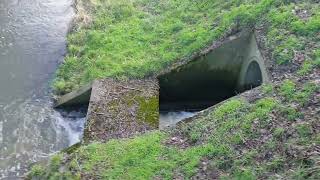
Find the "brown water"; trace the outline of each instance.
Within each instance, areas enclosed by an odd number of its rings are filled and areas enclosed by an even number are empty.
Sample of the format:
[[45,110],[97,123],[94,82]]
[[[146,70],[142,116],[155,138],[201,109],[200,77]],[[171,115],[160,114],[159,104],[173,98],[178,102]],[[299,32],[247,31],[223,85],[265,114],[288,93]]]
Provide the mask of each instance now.
[[59,113],[52,109],[52,103],[50,95],[49,81],[52,79],[59,63],[61,62],[66,51],[66,36],[69,25],[73,15],[72,0],[0,0],[0,179],[16,179],[23,175],[30,163],[47,158],[51,154],[69,145],[70,144],[68,134],[69,128]]

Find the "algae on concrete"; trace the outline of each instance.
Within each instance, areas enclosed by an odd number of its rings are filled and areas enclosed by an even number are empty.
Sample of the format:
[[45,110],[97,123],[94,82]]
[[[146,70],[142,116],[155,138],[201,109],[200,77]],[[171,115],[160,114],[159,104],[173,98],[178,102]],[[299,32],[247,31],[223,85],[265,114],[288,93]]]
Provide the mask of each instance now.
[[142,133],[153,129],[157,129],[159,125],[159,107],[158,84],[156,80],[149,79],[141,80],[123,80],[105,79],[94,82],[93,85],[92,93],[89,106],[86,125],[85,124],[84,141],[87,142],[96,140],[103,141],[115,138],[121,138],[130,137],[138,133]]

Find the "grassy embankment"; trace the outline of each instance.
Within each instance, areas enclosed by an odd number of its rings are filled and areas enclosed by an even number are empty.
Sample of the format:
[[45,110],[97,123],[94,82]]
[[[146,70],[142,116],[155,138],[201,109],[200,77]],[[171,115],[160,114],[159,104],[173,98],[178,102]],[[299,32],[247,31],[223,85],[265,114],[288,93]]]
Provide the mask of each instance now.
[[[81,29],[76,27],[74,32],[68,37],[68,47],[69,53],[59,70],[55,81],[54,86],[58,93],[65,93],[97,78],[113,77],[114,78],[141,78],[155,74],[164,68],[183,57],[187,57],[216,40],[236,29],[241,28],[239,26],[245,26],[253,24],[260,14],[266,11],[270,2],[266,1],[266,5],[262,4],[255,9],[248,3],[238,8],[233,8],[240,5],[243,1],[237,0],[229,1],[217,0],[212,2],[204,0],[200,1],[184,0],[157,1],[147,0],[122,0],[118,1],[114,0],[109,0],[105,1],[93,1],[95,5],[88,5],[90,10],[87,14],[82,12],[83,18],[79,18]],[[252,12],[246,12],[249,7]],[[243,16],[236,16],[241,13]],[[83,19],[84,23],[80,23]]]
[[201,117],[170,132],[155,131],[132,139],[120,140],[84,145],[71,154],[59,154],[53,157],[48,167],[34,166],[30,174],[33,178],[50,178],[55,179],[63,177],[68,179],[93,178],[113,179],[188,178],[194,177],[230,179],[282,179],[320,179],[320,122],[319,118],[320,26],[320,7],[317,1],[308,0],[297,2],[285,0],[240,1],[242,0],[226,1],[219,0],[213,1],[169,0],[164,1],[148,0],[106,0],[97,2],[91,12],[92,25],[82,28],[70,35],[69,55],[59,71],[55,85],[60,92],[68,91],[92,79],[102,77],[141,77],[152,74],[167,66],[174,61],[191,54],[229,33],[250,26],[260,29],[265,49],[273,66],[272,72],[275,77],[270,77],[273,83],[262,86],[258,91],[258,99],[249,102],[244,98],[234,98],[218,106],[206,116]]

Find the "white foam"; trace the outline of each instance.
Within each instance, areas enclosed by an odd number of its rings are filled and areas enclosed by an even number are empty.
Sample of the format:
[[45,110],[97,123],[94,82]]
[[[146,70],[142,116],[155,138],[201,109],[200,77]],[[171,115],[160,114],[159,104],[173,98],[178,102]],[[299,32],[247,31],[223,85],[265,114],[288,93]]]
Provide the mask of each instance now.
[[84,126],[85,120],[85,118],[64,118],[60,115],[58,116],[57,117],[57,123],[60,133],[63,132],[61,133],[65,132],[67,136],[68,141],[70,146],[79,142],[80,142],[81,138],[82,138]]
[[195,112],[189,112],[181,111],[179,112],[172,112],[160,113],[160,128],[162,129],[168,127],[172,127],[176,124],[184,119],[194,116],[197,113]]

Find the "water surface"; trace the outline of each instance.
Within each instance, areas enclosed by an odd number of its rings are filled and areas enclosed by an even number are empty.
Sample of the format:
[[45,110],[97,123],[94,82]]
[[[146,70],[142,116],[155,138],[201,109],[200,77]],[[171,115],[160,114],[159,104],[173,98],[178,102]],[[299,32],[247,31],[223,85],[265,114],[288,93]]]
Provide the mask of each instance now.
[[160,112],[160,123],[159,125],[160,129],[165,129],[170,127],[174,127],[177,123],[187,118],[193,117],[193,116],[197,114],[197,112],[178,111],[171,111],[169,112]]
[[52,102],[50,93],[49,82],[53,78],[54,73],[66,52],[66,36],[71,19],[73,15],[72,0],[0,0],[0,179],[16,179],[22,175],[30,164],[39,160],[45,159],[51,154],[69,145],[70,143],[68,138],[67,127],[60,113],[52,109]]

